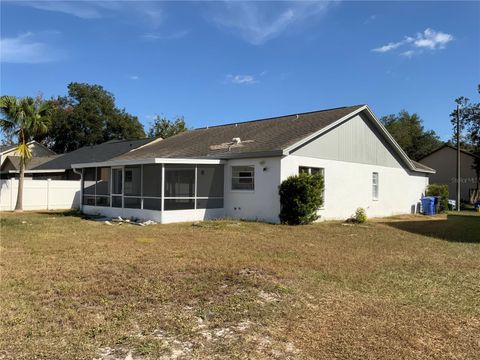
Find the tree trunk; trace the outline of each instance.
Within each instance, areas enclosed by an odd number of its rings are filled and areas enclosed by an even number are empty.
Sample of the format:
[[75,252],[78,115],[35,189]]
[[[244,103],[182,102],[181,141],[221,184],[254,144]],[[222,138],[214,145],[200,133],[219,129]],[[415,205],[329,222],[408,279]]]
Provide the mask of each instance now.
[[14,212],[19,212],[23,211],[23,193],[24,181],[25,165],[23,161],[20,161],[20,166],[19,181],[18,186],[17,199],[15,208]]

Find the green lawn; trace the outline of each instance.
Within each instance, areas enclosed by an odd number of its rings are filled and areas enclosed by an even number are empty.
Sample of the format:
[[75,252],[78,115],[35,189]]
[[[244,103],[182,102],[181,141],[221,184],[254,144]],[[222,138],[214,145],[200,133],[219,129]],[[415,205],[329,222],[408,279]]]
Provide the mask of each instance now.
[[452,215],[431,218],[412,216],[373,221],[364,225],[350,225],[334,222],[295,227],[248,222],[225,221],[146,226],[124,225],[110,226],[66,213],[1,213],[0,359],[156,359],[160,358],[279,359],[478,359],[480,351],[480,216]]

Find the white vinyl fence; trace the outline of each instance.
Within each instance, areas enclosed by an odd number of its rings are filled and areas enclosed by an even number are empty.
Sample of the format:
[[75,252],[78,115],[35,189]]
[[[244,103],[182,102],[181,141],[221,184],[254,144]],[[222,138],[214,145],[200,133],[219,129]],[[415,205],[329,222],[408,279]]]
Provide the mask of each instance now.
[[[24,179],[23,206],[23,210],[42,210],[79,208],[80,200],[80,180],[30,180]],[[12,179],[7,180],[0,180],[0,211],[5,211],[14,210],[16,204],[18,185],[18,180]]]

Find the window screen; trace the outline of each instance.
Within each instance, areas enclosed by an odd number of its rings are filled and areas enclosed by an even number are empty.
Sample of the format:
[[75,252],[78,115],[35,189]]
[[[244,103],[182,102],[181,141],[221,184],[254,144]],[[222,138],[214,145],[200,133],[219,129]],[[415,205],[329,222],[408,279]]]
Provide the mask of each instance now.
[[110,168],[106,167],[101,167],[103,168],[97,168],[97,178],[96,191],[96,195],[109,195],[110,193]]
[[232,166],[232,190],[254,190],[254,179],[255,173],[254,166]]
[[138,166],[126,166],[124,172],[125,170],[124,183],[124,195],[128,195],[141,196],[141,166],[137,165]]
[[195,167],[192,165],[165,165],[165,197],[195,197]]
[[113,169],[112,170],[112,194],[122,194],[123,186],[122,187],[123,179],[123,170],[119,168],[115,168]]
[[224,169],[223,165],[198,165],[197,170],[197,197],[223,197],[224,191]]
[[167,210],[177,210],[194,209],[194,199],[165,199],[164,206],[166,211]]
[[156,197],[161,197],[162,175],[162,164],[157,164],[149,165],[143,165],[143,196]]
[[96,168],[85,168],[83,171],[83,194],[95,195],[96,174]]
[[131,208],[140,209],[141,207],[141,199],[137,197],[124,197],[124,208]]

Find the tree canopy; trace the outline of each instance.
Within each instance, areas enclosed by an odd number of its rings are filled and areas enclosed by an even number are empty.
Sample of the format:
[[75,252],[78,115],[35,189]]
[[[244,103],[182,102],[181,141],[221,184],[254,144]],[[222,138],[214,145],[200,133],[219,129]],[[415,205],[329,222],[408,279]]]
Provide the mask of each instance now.
[[[458,113],[460,125],[460,140],[461,148],[467,151],[480,155],[480,103],[471,102],[469,98],[461,96],[454,101],[458,106]],[[456,146],[457,120],[457,108],[455,108],[450,115],[453,128],[452,145]],[[480,185],[480,165],[480,160],[476,159],[474,163],[474,169],[477,174],[477,189]],[[480,83],[477,88],[478,93],[480,94]]]
[[68,88],[68,95],[54,98],[49,101],[54,107],[51,126],[47,135],[35,137],[37,141],[41,141],[53,150],[59,153],[72,151],[84,146],[93,145],[114,139],[137,139],[145,137],[144,129],[138,118],[117,107],[115,103],[114,95],[99,85],[80,83],[69,83]]
[[427,155],[434,150],[439,147],[442,143],[439,138],[433,130],[425,130],[421,119],[417,113],[410,114],[406,110],[402,110],[396,115],[392,114],[392,115],[385,116],[380,119],[383,124],[397,142],[410,158],[414,160],[418,160]]
[[164,116],[156,115],[156,116],[148,132],[148,137],[160,137],[164,139],[185,131],[188,130],[183,116],[177,117],[174,121],[170,120]]

